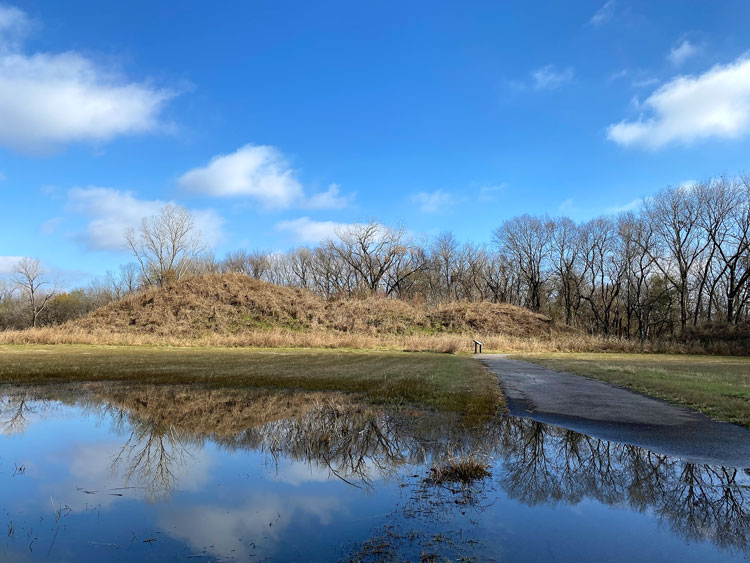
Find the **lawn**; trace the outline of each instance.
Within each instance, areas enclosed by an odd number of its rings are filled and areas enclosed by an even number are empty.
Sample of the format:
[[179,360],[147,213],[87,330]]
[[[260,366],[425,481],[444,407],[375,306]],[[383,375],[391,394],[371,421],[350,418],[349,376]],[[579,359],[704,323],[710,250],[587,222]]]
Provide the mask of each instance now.
[[353,392],[364,395],[372,403],[393,405],[409,403],[470,414],[492,414],[503,404],[496,381],[479,363],[467,357],[446,354],[314,349],[182,348],[74,345],[2,345],[0,349],[0,382],[37,384],[94,381],[120,381],[165,384],[193,384],[214,387],[254,387]]
[[542,353],[517,355],[512,358],[539,364],[552,369],[586,376],[615,384],[699,410],[716,419],[750,426],[750,357],[740,357],[651,354],[580,353]]

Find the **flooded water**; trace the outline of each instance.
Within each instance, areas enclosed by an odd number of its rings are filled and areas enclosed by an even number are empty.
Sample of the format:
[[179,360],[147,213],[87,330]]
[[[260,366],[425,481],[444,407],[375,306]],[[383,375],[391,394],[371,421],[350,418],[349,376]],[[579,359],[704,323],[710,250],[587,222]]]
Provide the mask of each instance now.
[[[744,560],[750,555],[750,475],[746,469],[693,464],[636,447],[607,441],[525,419],[508,417],[464,421],[455,414],[368,406],[346,396],[335,394],[90,385],[70,387],[0,388],[0,561],[260,561],[413,560],[614,561],[705,561]],[[487,465],[490,475],[469,483],[435,482],[433,470],[468,455]]]

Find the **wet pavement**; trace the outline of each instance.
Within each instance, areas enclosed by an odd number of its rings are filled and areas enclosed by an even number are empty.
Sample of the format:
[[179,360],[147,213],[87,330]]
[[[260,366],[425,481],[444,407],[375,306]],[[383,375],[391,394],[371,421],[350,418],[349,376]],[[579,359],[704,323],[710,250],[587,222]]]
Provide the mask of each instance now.
[[698,412],[603,382],[572,374],[554,371],[534,364],[509,359],[501,355],[483,354],[476,357],[498,378],[511,414],[560,426],[609,440],[638,445],[663,453],[682,457],[695,462],[737,466],[750,466],[750,430],[733,424],[717,422]]

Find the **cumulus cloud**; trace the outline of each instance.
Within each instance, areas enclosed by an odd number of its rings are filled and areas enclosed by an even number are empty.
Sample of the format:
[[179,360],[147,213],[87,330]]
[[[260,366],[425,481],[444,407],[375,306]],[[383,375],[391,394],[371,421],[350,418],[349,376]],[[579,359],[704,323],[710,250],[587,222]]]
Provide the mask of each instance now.
[[21,39],[29,30],[29,19],[18,9],[0,6],[0,144],[15,150],[28,153],[48,152],[68,143],[80,141],[106,141],[121,135],[148,132],[163,127],[159,117],[164,104],[176,94],[145,83],[130,81],[112,69],[103,68],[84,56],[73,51],[58,53],[27,53],[23,51]]
[[696,55],[701,51],[701,47],[693,44],[689,40],[685,40],[677,46],[673,47],[667,57],[670,62],[675,66],[680,66],[688,59]]
[[287,233],[292,239],[299,243],[317,243],[334,238],[339,233],[352,226],[351,224],[329,221],[319,221],[313,220],[308,217],[302,217],[297,219],[284,221],[277,223],[276,230]]
[[750,131],[750,58],[742,57],[735,62],[725,65],[717,65],[700,76],[679,76],[659,88],[641,104],[642,114],[637,120],[631,121],[624,120],[608,127],[607,134],[609,139],[626,147],[639,146],[654,150],[674,142],[686,144],[711,137],[733,139],[738,139]]
[[589,21],[590,24],[594,26],[600,26],[606,23],[611,20],[614,14],[615,8],[615,0],[608,0],[604,5],[599,8]]
[[325,192],[315,194],[306,200],[305,207],[309,209],[342,209],[348,206],[353,199],[354,195],[342,195],[340,188],[337,184],[331,184]]
[[302,186],[294,177],[293,172],[280,151],[270,146],[245,145],[233,153],[216,156],[205,166],[192,169],[181,176],[178,181],[180,187],[190,192],[216,196],[251,196],[257,199],[267,208],[285,208],[302,200],[303,196]]
[[248,144],[231,153],[214,156],[207,165],[195,168],[180,176],[177,184],[187,192],[218,197],[237,197],[244,196],[256,199],[265,209],[283,209],[291,207],[299,207],[311,209],[341,209],[349,205],[354,196],[343,196],[338,184],[331,184],[326,191],[307,197],[302,186],[281,151],[271,146]]
[[[344,500],[339,496],[297,494],[285,496],[266,491],[253,493],[230,504],[196,505],[184,508],[170,507],[160,513],[158,525],[167,535],[187,544],[197,551],[210,553],[221,559],[226,558],[248,560],[256,557],[260,560],[278,557],[277,546],[295,522],[306,521],[323,531],[335,521],[347,518],[350,512]],[[248,540],[262,537],[264,541],[257,545]],[[237,538],[248,538],[240,543]]]
[[533,87],[538,90],[548,90],[555,89],[571,81],[573,77],[573,70],[569,67],[559,71],[552,65],[548,65],[532,72],[531,75]]
[[[77,239],[91,249],[102,250],[124,250],[124,233],[130,228],[137,227],[143,219],[154,215],[170,201],[138,199],[132,191],[123,191],[111,188],[98,187],[78,188],[70,189],[68,196],[68,209],[89,219],[86,231],[77,235]],[[221,239],[223,219],[213,210],[191,210],[197,227],[207,245],[213,245]]]
[[412,195],[412,202],[419,205],[420,212],[425,213],[434,213],[440,211],[444,211],[452,205],[456,203],[456,201],[453,195],[440,189],[433,192],[422,192]]
[[12,6],[0,4],[0,51],[4,51],[17,48],[22,38],[28,34],[32,26],[32,22],[28,17],[25,12]]
[[14,273],[19,261],[24,257],[21,256],[0,256],[0,275],[8,275]]

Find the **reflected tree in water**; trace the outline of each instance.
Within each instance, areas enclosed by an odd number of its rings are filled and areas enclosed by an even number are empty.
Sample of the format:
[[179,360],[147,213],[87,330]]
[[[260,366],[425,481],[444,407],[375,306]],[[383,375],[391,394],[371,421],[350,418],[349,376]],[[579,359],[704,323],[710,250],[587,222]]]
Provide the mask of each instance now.
[[118,473],[122,470],[128,484],[136,484],[144,488],[149,497],[167,496],[177,486],[177,473],[186,466],[187,459],[191,456],[189,447],[185,439],[174,427],[157,425],[149,421],[136,419],[129,421],[130,428],[127,440],[120,450],[113,456],[111,467],[112,473]]
[[28,424],[28,415],[35,413],[34,398],[29,392],[21,391],[0,397],[0,426],[2,433],[7,435],[18,434],[23,434]]
[[503,448],[498,452],[503,459],[500,483],[510,497],[529,505],[557,503],[576,504],[586,498],[591,498],[608,505],[622,505],[636,510],[655,513],[677,534],[690,541],[710,540],[719,547],[750,553],[750,476],[743,470],[687,462],[654,453],[639,447],[606,441],[525,419],[505,418],[500,425]]
[[[376,480],[402,475],[401,467],[426,468],[450,456],[481,455],[493,460],[491,487],[503,489],[510,499],[532,506],[543,504],[576,504],[588,499],[655,515],[676,534],[690,541],[710,541],[723,548],[750,553],[750,476],[745,470],[690,463],[633,446],[610,442],[530,420],[511,417],[492,417],[468,424],[454,413],[429,412],[412,408],[378,408],[346,397],[309,393],[140,387],[89,387],[71,392],[47,391],[47,397],[84,407],[113,423],[126,440],[114,457],[113,468],[123,470],[129,479],[145,487],[151,496],[166,494],[178,485],[179,475],[192,456],[207,440],[231,451],[250,450],[265,452],[274,463],[282,457],[329,470],[331,475],[358,486],[373,486]],[[23,428],[26,414],[40,402],[17,396],[0,403],[3,423],[9,428]],[[425,502],[439,502],[438,491],[423,490]]]

